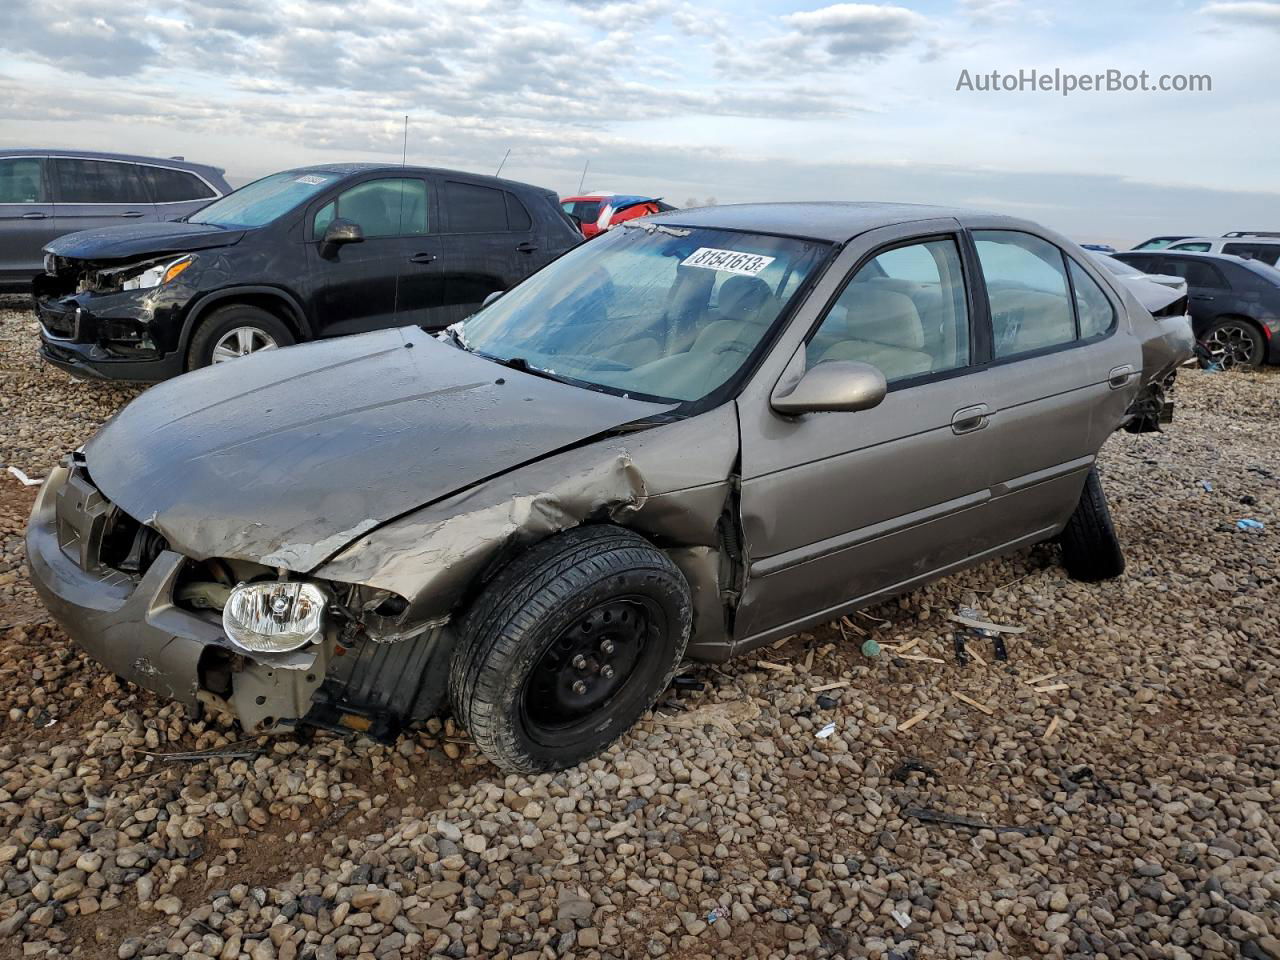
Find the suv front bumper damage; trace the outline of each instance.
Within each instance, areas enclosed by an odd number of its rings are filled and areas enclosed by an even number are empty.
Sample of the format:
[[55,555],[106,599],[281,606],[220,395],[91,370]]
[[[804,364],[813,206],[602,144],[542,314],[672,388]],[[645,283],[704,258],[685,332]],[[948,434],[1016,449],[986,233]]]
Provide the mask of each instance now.
[[[247,733],[287,729],[310,710],[313,695],[324,679],[330,644],[325,643],[294,653],[250,657],[230,644],[219,624],[174,605],[174,591],[186,558],[164,549],[140,576],[132,576],[101,563],[101,545],[113,506],[94,487],[80,467],[63,465],[53,470],[37,496],[27,531],[26,545],[31,578],[40,597],[57,622],[82,650],[120,677],[195,710],[202,705],[233,714]],[[222,699],[201,682],[208,671],[230,671],[230,696]]]

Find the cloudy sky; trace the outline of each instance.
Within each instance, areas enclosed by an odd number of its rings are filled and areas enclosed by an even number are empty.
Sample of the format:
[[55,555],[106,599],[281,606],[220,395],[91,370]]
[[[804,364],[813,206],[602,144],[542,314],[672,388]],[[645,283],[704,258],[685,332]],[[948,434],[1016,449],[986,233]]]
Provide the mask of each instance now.
[[[1021,214],[1057,227],[1077,238],[1129,244],[1154,233],[1280,228],[1280,109],[1275,66],[1280,48],[1280,0],[1083,0],[1069,5],[1031,0],[903,0],[886,4],[767,0],[130,0],[0,0],[0,146],[59,146],[185,156],[224,167],[236,184],[285,166],[339,159],[400,159],[403,116],[409,115],[409,160],[493,173],[509,148],[504,174],[572,193],[588,161],[585,188],[654,193],[672,200],[888,199],[961,204]],[[1207,74],[1212,92],[984,92],[956,89],[962,75],[1032,70],[1076,73]]]

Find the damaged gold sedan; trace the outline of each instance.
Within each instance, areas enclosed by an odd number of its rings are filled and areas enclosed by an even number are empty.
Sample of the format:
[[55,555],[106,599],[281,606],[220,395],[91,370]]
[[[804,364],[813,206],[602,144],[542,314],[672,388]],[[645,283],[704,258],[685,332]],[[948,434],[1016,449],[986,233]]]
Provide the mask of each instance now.
[[303,723],[386,738],[449,707],[487,755],[506,771],[555,770],[598,754],[652,706],[684,658],[718,661],[1007,550],[1058,537],[1069,572],[1086,580],[1117,575],[1124,567],[1093,462],[1115,428],[1156,428],[1154,392],[1192,347],[1185,321],[1156,321],[1069,241],[1025,221],[934,208],[871,204],[778,204],[681,211],[627,224],[575,249],[437,338],[411,327],[288,348],[190,374],[148,390],[54,471],[39,494],[27,535],[31,574],[46,604],[76,642],[119,676],[195,708],[231,713],[248,732],[284,732]]

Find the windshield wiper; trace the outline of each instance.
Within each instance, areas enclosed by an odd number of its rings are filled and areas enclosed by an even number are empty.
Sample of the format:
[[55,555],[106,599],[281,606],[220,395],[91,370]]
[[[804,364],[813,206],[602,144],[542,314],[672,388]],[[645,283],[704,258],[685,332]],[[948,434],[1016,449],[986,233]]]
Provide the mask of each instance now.
[[445,336],[455,345],[459,348],[467,352],[472,352],[471,346],[467,343],[462,335],[459,324],[451,324],[439,332]]
[[524,357],[515,357],[503,358],[491,355],[466,347],[470,351],[495,363],[517,371],[557,382],[578,386],[585,385],[579,381],[559,375],[554,372],[531,365]]

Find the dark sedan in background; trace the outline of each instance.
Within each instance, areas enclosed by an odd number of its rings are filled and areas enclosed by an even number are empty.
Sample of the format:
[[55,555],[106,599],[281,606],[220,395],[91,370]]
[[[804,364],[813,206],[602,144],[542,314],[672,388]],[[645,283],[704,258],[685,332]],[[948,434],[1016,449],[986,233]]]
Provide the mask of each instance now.
[[1190,253],[1161,250],[1149,252],[1121,252],[1111,256],[1146,273],[1178,276],[1186,279],[1189,293],[1189,310],[1204,365],[1224,369],[1235,367],[1257,367],[1265,362],[1280,363],[1280,270],[1261,262],[1228,255],[1209,253]]
[[42,249],[49,241],[69,233],[106,226],[180,219],[231,190],[220,168],[173,158],[155,158],[120,154],[62,150],[0,150],[0,289],[25,291],[42,268]]
[[47,245],[44,275],[34,284],[44,359],[69,372],[116,379],[154,381],[229,359],[298,342],[408,324],[436,331],[473,313],[490,293],[507,289],[583,239],[553,192],[523,183],[441,169],[371,164],[345,164],[302,168],[269,175],[205,207],[181,222],[144,224],[82,232]]

